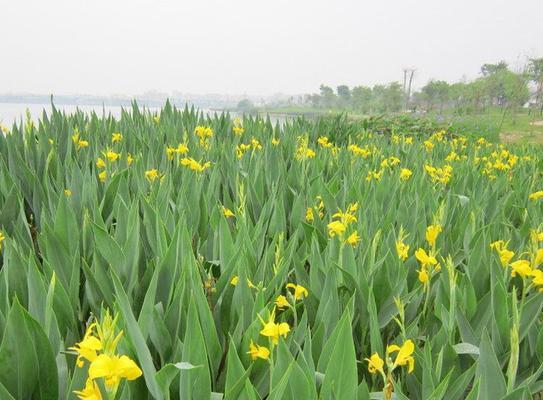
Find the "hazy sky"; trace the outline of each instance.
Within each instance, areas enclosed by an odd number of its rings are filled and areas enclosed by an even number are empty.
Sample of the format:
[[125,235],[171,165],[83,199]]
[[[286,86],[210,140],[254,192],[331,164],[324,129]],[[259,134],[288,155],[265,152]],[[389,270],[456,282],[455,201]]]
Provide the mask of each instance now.
[[394,0],[368,1],[340,0],[330,1],[308,0],[220,0],[167,1],[153,0],[0,0],[0,92],[119,94],[135,94],[154,89],[164,92],[254,94],[317,92],[321,82],[334,86],[343,83],[350,85],[382,83],[402,79],[402,67],[411,66],[417,69],[415,84],[419,87],[430,78],[452,80],[475,77],[482,63],[503,59],[516,64],[527,56],[543,56],[543,0]]

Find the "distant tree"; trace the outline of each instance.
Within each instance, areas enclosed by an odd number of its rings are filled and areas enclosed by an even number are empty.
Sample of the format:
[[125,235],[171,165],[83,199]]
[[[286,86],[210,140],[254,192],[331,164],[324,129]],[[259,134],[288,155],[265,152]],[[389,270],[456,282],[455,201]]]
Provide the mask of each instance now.
[[432,109],[435,105],[439,105],[440,110],[442,110],[445,103],[449,100],[450,94],[450,88],[449,84],[445,81],[437,80],[430,80],[422,89],[423,98],[427,101],[428,109]]
[[385,102],[387,111],[397,112],[401,110],[403,105],[404,95],[402,85],[398,82],[391,82],[386,88],[386,92]]
[[530,58],[528,64],[527,70],[529,79],[535,84],[536,88],[536,95],[535,97],[536,105],[540,107],[540,113],[543,114],[543,58]]
[[254,108],[254,104],[248,99],[244,99],[237,103],[237,109],[241,111],[249,111],[253,109]]
[[484,76],[488,76],[493,75],[501,71],[506,70],[508,69],[508,65],[505,61],[501,61],[495,64],[484,64],[481,68],[481,72]]
[[364,113],[369,113],[371,109],[372,95],[372,90],[370,87],[362,86],[355,86],[351,91],[351,95],[353,106],[354,108],[363,112]]
[[322,85],[320,87],[320,94],[322,98],[323,105],[326,107],[333,107],[336,103],[336,96],[332,88],[328,86]]
[[338,85],[336,91],[337,89],[337,94],[340,101],[340,103],[342,107],[346,107],[350,105],[351,101],[351,91],[347,85]]

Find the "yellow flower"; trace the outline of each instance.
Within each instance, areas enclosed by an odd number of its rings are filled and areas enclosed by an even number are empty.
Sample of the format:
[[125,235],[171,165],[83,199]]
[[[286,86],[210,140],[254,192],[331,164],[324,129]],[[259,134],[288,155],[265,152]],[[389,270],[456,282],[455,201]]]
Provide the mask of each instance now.
[[403,241],[397,241],[396,244],[396,249],[398,257],[403,261],[404,261],[408,258],[408,254],[410,246],[405,244]]
[[101,169],[106,167],[105,161],[101,158],[99,158],[101,157],[97,158],[96,165],[97,168]]
[[280,141],[279,139],[274,138],[273,137],[271,141],[272,145],[276,146],[279,145]]
[[0,252],[2,248],[2,242],[5,240],[5,236],[1,230],[0,233]]
[[78,396],[80,400],[102,400],[101,392],[97,384],[92,379],[88,378],[84,389],[80,391],[73,391]]
[[235,214],[229,209],[223,206],[222,207],[222,211],[223,215],[227,218],[231,217],[235,217]]
[[279,338],[282,335],[285,339],[290,330],[290,328],[288,324],[284,322],[282,323],[275,323],[275,308],[271,314],[267,323],[260,316],[258,316],[260,320],[263,325],[263,329],[260,332],[261,335],[271,338],[273,344],[277,346]]
[[353,222],[356,222],[357,220],[356,216],[352,215],[357,211],[358,207],[358,203],[353,203],[348,206],[348,207],[345,212],[344,212],[340,210],[334,214],[333,213],[332,218],[339,218],[342,223],[346,226]]
[[145,171],[145,176],[150,182],[154,182],[159,176],[158,170],[156,169],[153,169]]
[[529,197],[530,200],[537,200],[543,198],[543,190],[542,190],[530,194]]
[[78,149],[82,148],[87,147],[89,146],[89,142],[85,140],[79,140],[78,144],[77,142]]
[[429,276],[428,272],[426,268],[422,268],[419,270],[417,270],[418,274],[418,278],[421,283],[426,284],[427,284],[429,280]]
[[295,300],[299,300],[303,298],[308,296],[308,290],[304,287],[300,285],[290,283],[286,285],[287,290],[289,288],[294,289],[294,294]]
[[231,285],[235,286],[237,285],[239,281],[239,277],[236,275],[231,278],[230,283]]
[[340,221],[333,221],[327,225],[328,229],[329,237],[333,237],[337,235],[342,236],[346,229],[346,226]]
[[180,160],[181,165],[185,166],[194,171],[201,173],[211,166],[211,164],[209,161],[202,164],[190,157],[186,157]]
[[142,372],[135,362],[125,355],[120,356],[113,355],[101,354],[91,362],[88,372],[89,379],[105,378],[106,386],[111,387],[117,386],[121,379],[134,380],[141,376]]
[[117,153],[111,150],[108,150],[105,154],[106,157],[110,162],[114,162],[118,160],[120,156],[120,153]]
[[308,207],[306,210],[306,216],[305,218],[307,222],[313,222],[314,220],[314,215],[312,207]]
[[378,372],[382,374],[384,374],[384,360],[377,354],[379,353],[374,353],[369,359],[365,358],[366,361],[368,361],[368,370],[371,374],[375,374]]
[[129,152],[127,155],[127,163],[129,167],[132,163],[133,163],[134,159],[132,155]]
[[537,250],[534,257],[534,268],[537,268],[543,261],[543,248],[541,248]]
[[412,355],[414,351],[414,343],[410,340],[408,340],[400,347],[394,344],[387,347],[387,356],[394,352],[398,352],[392,368],[393,370],[397,366],[403,366],[408,365],[408,373],[412,373],[414,369],[414,365],[415,361]]
[[533,269],[531,273],[532,278],[532,282],[535,286],[539,286],[540,287],[538,291],[543,292],[543,271],[537,269]]
[[286,307],[290,307],[290,304],[284,295],[279,295],[275,301],[275,304],[280,310]]
[[173,160],[174,156],[175,148],[170,146],[167,146],[166,151],[167,157],[169,161]]
[[116,132],[112,134],[112,143],[120,142],[123,138],[122,134],[117,132]]
[[501,263],[503,267],[507,267],[514,256],[515,254],[514,252],[507,249],[506,244],[503,240],[499,240],[492,243],[491,243],[490,247],[496,250],[498,253],[500,260]]
[[512,263],[511,264],[512,271],[511,272],[511,276],[514,277],[518,274],[521,278],[524,278],[531,275],[532,271],[533,271],[528,260],[519,260]]
[[65,189],[64,192],[65,196],[70,197],[72,195],[72,191],[69,189]]
[[360,238],[357,231],[352,232],[345,241],[348,244],[355,246],[359,243],[361,239]]
[[411,177],[412,173],[412,171],[406,168],[402,168],[400,171],[400,180],[402,181],[406,181]]
[[255,359],[260,358],[266,360],[269,358],[270,353],[269,349],[263,346],[255,345],[252,340],[251,340],[247,354],[250,354],[252,360],[257,360]]
[[420,263],[421,263],[423,267],[425,267],[429,265],[437,265],[437,261],[435,257],[433,256],[431,252],[430,253],[426,253],[425,249],[420,248],[415,251],[415,256]]
[[433,249],[435,247],[437,238],[440,232],[442,232],[442,228],[441,225],[431,225],[427,227],[425,236],[426,240]]
[[188,146],[184,143],[180,143],[176,149],[175,150],[176,153],[179,154],[186,154],[189,150]]
[[102,350],[102,344],[100,339],[94,336],[94,328],[96,327],[96,323],[91,323],[88,327],[84,336],[83,340],[74,346],[68,349],[71,350],[76,351],[78,355],[76,363],[79,368],[82,368],[84,363],[83,358],[90,362],[94,361],[98,356],[97,352]]
[[238,136],[242,135],[244,132],[244,128],[241,126],[234,126],[233,129],[233,133]]
[[427,141],[424,141],[424,145],[426,150],[429,151],[430,151],[434,148],[434,144],[429,140],[425,140]]
[[326,136],[322,136],[318,138],[317,142],[321,147],[325,148],[329,148],[333,146],[333,143],[329,142],[329,140]]
[[105,182],[107,178],[107,173],[105,170],[101,172],[98,175],[99,179],[101,182]]

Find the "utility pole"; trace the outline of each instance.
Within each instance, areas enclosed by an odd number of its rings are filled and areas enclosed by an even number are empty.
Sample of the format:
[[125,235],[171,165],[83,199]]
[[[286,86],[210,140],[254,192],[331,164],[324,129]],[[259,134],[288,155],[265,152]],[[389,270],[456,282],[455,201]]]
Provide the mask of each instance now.
[[403,80],[404,102],[404,109],[407,110],[409,106],[410,98],[411,94],[412,82],[414,77],[415,69],[413,68],[404,68],[403,71]]

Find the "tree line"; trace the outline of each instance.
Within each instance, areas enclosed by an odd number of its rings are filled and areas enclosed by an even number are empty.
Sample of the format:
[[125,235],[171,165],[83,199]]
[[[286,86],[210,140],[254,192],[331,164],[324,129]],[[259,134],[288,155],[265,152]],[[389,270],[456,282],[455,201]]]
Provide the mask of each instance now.
[[346,85],[338,85],[335,91],[331,86],[320,85],[319,93],[304,95],[304,103],[315,108],[351,110],[368,113],[398,112],[403,110],[418,111],[436,111],[451,110],[462,113],[474,113],[483,112],[492,106],[510,110],[525,107],[543,114],[543,58],[530,58],[521,72],[512,71],[504,60],[494,64],[484,64],[481,68],[480,77],[471,81],[450,83],[443,80],[431,80],[419,90],[411,93],[410,85],[406,87],[405,70],[403,87],[399,82],[392,82],[386,85],[362,86],[350,87]]

